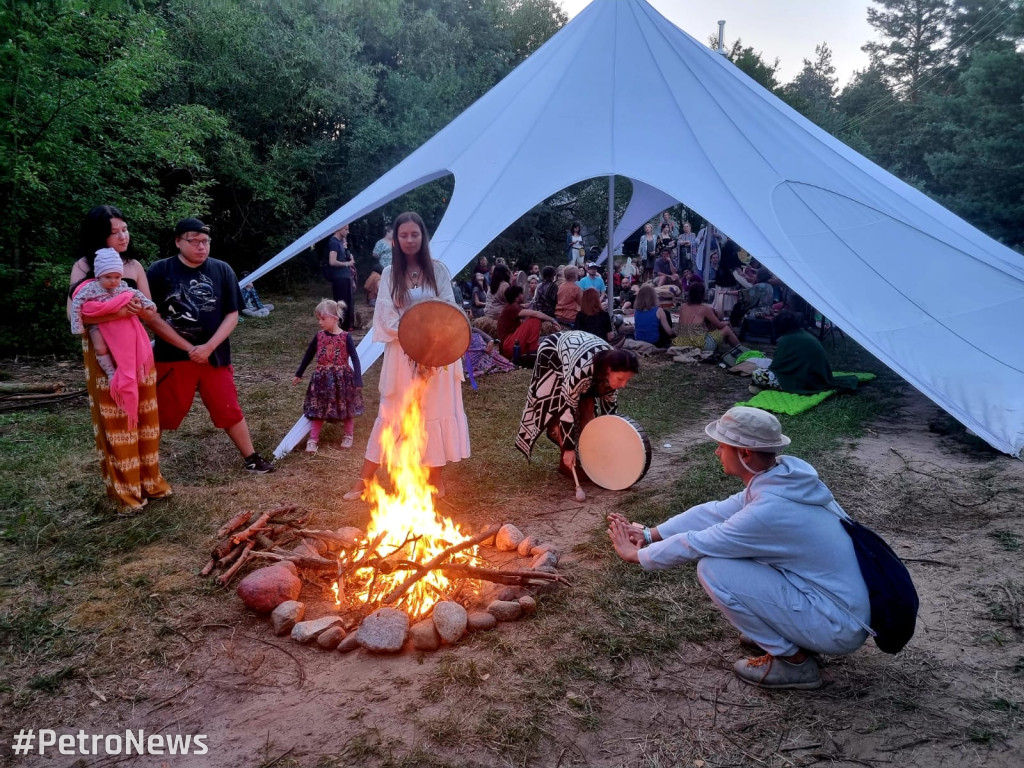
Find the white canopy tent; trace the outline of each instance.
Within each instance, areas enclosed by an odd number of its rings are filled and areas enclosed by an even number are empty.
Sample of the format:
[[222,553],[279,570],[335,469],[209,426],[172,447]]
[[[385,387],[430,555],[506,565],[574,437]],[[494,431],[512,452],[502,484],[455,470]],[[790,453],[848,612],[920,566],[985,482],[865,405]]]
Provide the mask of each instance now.
[[[701,213],[868,350],[994,447],[1018,457],[1024,448],[1024,347],[1016,327],[1024,312],[1024,258],[990,238],[810,123],[725,60],[666,20],[644,0],[596,0],[521,65],[410,156],[247,278],[253,281],[341,226],[418,186],[451,173],[456,180],[450,204],[431,241],[432,251],[455,274],[508,226],[538,202],[579,181],[616,174],[633,180],[633,196],[612,238],[614,246],[661,210],[680,201]],[[367,336],[357,350],[365,368],[382,352]],[[283,456],[306,432],[301,422],[278,450]]]

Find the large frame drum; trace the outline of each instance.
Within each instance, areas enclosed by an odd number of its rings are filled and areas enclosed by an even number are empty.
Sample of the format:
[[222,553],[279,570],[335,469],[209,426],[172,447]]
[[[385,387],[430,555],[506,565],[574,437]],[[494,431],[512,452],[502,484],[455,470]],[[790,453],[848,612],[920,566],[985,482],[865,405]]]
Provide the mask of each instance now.
[[405,311],[400,320],[398,330],[398,338],[402,348],[411,359],[425,367],[442,367],[453,363],[462,357],[469,347],[471,336],[471,327],[464,311],[442,299],[430,298],[418,302]]
[[598,485],[609,490],[625,490],[643,478],[650,466],[652,458],[652,447],[646,432],[636,421],[626,416],[611,414],[594,418],[583,428],[578,445],[578,453],[581,465],[589,478]]

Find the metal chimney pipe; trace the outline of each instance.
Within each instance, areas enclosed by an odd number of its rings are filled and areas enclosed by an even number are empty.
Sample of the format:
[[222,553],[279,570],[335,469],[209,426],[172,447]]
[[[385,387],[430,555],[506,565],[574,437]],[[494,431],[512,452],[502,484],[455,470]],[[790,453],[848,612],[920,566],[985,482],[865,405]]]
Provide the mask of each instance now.
[[718,20],[717,24],[719,28],[718,35],[718,53],[726,57],[727,53],[724,43],[724,29],[726,22],[725,20]]

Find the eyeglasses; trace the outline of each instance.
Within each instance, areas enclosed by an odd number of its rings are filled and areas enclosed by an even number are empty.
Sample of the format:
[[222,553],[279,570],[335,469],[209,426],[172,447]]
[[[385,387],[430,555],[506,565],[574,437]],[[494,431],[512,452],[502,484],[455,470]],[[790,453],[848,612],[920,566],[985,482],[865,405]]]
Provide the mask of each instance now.
[[183,238],[186,242],[195,247],[209,247],[212,242],[212,239],[207,237],[202,237],[198,238]]

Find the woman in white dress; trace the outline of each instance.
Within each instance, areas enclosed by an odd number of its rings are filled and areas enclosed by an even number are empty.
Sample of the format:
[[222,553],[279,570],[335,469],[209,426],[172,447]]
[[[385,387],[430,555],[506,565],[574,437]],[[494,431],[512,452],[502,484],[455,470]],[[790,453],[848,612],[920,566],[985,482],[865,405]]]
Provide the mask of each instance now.
[[[449,271],[443,263],[432,260],[424,222],[418,214],[409,211],[398,216],[394,222],[394,244],[392,264],[383,271],[373,318],[373,340],[385,344],[379,383],[380,406],[366,449],[363,469],[360,478],[344,498],[350,500],[360,498],[381,462],[380,437],[383,427],[393,419],[401,417],[400,408],[403,396],[417,374],[417,364],[407,356],[398,339],[398,325],[404,311],[421,299],[436,298],[455,304]],[[422,405],[426,439],[424,463],[430,470],[430,481],[442,498],[445,492],[440,470],[449,462],[456,462],[471,455],[468,424],[463,405],[461,386],[464,377],[461,360],[440,369],[434,369],[428,379]]]

